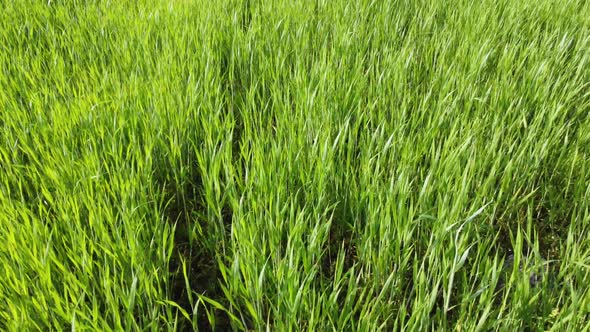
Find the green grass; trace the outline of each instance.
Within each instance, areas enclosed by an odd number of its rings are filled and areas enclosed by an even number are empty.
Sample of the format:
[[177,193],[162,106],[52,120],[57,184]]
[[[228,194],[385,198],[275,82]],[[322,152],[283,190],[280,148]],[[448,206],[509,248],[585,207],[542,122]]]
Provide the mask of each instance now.
[[[590,329],[590,4],[583,0],[384,1],[300,0],[9,1],[0,2],[0,331],[254,330],[295,331],[455,330],[460,331],[584,331]],[[543,275],[539,284],[529,282],[534,270]]]

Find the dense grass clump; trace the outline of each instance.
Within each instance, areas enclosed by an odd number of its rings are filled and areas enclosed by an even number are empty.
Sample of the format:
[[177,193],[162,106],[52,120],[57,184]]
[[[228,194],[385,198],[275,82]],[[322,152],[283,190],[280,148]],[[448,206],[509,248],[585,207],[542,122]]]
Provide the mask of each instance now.
[[164,331],[169,330],[373,331],[378,330],[580,331],[590,329],[590,9],[588,0],[517,0],[449,1],[248,0],[64,1],[2,0],[0,9],[0,330]]

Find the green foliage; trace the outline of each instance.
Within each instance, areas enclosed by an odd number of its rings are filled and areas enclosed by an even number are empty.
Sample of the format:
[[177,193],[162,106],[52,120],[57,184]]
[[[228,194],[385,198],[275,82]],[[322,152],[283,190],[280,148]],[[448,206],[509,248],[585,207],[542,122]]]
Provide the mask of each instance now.
[[437,1],[253,0],[59,1],[0,0],[0,330],[164,331],[175,330],[371,331],[376,330],[583,330],[590,329],[590,140],[590,5],[588,1]]

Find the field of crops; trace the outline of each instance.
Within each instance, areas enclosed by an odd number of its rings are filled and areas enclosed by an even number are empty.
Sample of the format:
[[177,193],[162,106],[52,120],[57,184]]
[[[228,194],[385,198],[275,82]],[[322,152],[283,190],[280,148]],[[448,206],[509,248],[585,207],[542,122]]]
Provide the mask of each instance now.
[[585,0],[484,0],[480,1],[378,0],[48,0],[0,0],[0,331],[229,331],[375,331],[380,330],[435,331],[586,331],[590,327],[590,2]]

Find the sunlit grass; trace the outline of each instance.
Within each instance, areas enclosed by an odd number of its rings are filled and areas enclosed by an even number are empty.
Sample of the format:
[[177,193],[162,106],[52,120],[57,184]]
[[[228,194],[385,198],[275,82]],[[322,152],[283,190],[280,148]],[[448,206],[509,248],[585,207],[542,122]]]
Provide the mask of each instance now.
[[346,1],[342,0],[262,1],[39,1],[2,1],[0,22],[0,330],[219,330],[327,331],[420,330],[589,330],[590,292],[590,60],[590,3],[583,1]]

